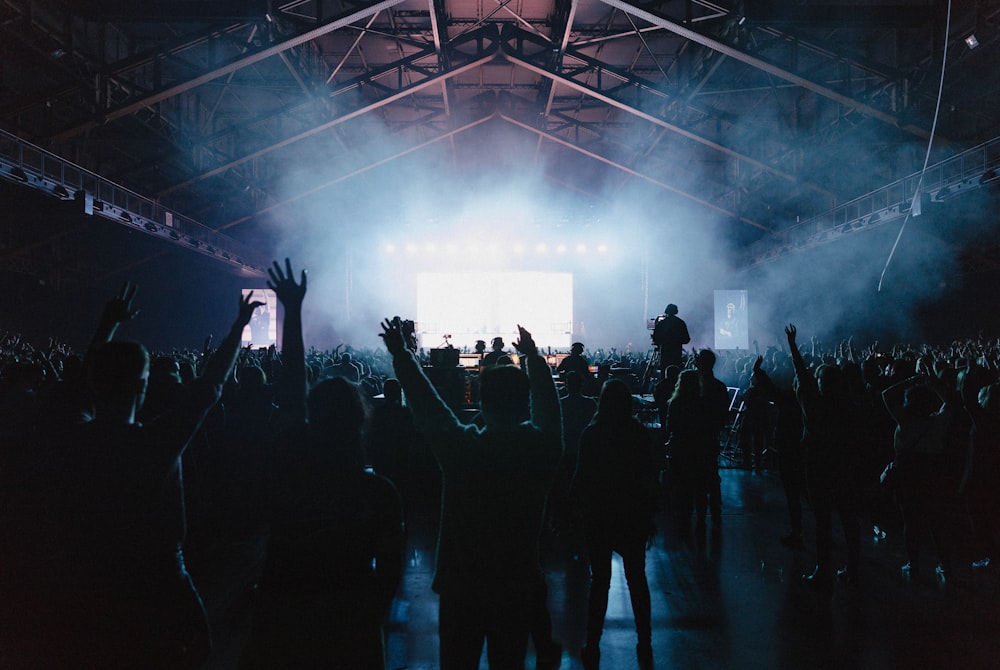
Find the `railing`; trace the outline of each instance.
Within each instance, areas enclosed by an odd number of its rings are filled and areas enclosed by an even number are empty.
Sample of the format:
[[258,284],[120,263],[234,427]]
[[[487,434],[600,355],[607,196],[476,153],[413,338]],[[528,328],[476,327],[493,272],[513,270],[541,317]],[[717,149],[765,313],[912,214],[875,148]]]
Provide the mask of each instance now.
[[267,261],[262,255],[227,236],[115,183],[5,131],[0,130],[0,177],[43,191],[58,199],[78,201],[84,214],[100,216],[182,247],[187,250],[202,254],[257,276],[266,276]]
[[772,261],[792,252],[818,246],[835,240],[847,234],[854,233],[903,218],[909,213],[915,216],[920,213],[911,209],[918,186],[921,192],[920,203],[940,203],[969,190],[982,187],[998,179],[1000,164],[1000,137],[987,142],[927,168],[923,175],[922,185],[920,173],[916,173],[843,204],[829,211],[790,227],[782,232],[782,242],[762,241],[750,247],[747,266],[751,267]]

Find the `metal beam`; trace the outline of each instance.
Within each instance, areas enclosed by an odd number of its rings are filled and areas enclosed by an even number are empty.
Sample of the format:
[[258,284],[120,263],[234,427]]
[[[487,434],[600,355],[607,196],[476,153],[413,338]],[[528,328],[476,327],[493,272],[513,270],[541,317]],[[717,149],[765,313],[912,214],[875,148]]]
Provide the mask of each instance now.
[[325,123],[320,124],[251,153],[235,159],[201,174],[167,188],[159,192],[160,197],[186,187],[269,153],[313,136],[345,122],[363,115],[470,70],[489,62],[496,57],[492,51],[462,66],[399,90],[371,104],[346,113]]
[[765,225],[726,209],[692,194],[684,190],[661,181],[591,151],[587,150],[559,137],[548,133],[504,114],[500,114],[499,118],[518,127],[536,134],[543,138],[573,150],[593,159],[615,168],[632,176],[642,179],[663,189],[684,197],[700,205],[767,232],[773,234],[773,230]]
[[602,2],[621,11],[644,20],[680,36],[726,55],[736,60],[830,99],[854,110],[924,139],[929,139],[930,135],[929,130],[910,124],[905,124],[897,117],[794,73],[774,64],[751,55],[734,47],[692,30],[665,17],[653,13],[621,0],[599,0]]
[[501,49],[502,56],[513,64],[520,66],[614,107],[622,110],[698,143],[702,144],[731,157],[745,162],[769,173],[827,196],[835,199],[836,195],[817,185],[802,181],[797,177],[737,151],[671,123],[661,118],[638,109],[600,91],[513,55]]
[[105,123],[131,114],[143,108],[173,97],[235,71],[239,70],[348,25],[401,3],[406,0],[382,0],[341,16],[319,27],[244,56],[239,57],[211,71],[175,85],[171,86],[109,111],[96,118],[53,135],[49,139],[53,141],[61,141],[92,129]]
[[496,118],[496,114],[492,113],[483,117],[418,144],[354,170],[349,173],[339,176],[291,197],[257,210],[252,214],[236,219],[221,226],[216,230],[222,231],[236,226],[252,219],[257,216],[287,205],[366,172],[432,145],[443,140],[450,139],[463,132]]

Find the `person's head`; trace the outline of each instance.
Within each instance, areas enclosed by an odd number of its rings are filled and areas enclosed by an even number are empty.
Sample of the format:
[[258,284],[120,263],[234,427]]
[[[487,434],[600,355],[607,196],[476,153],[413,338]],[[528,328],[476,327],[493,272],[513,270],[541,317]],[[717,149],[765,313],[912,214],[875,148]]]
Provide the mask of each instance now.
[[687,369],[680,372],[676,378],[677,380],[670,400],[679,399],[688,399],[700,396],[700,378],[697,370]]
[[402,389],[398,380],[394,378],[388,378],[383,383],[383,394],[386,401],[397,404],[401,404],[402,400]]
[[616,378],[611,378],[604,382],[598,401],[597,408],[594,418],[594,423],[621,423],[630,419],[633,414],[633,400],[630,389],[625,382]]
[[130,422],[134,419],[134,412],[141,408],[144,399],[150,372],[150,357],[145,347],[139,343],[130,341],[113,341],[100,346],[95,353],[91,381],[98,407],[98,418],[102,418],[100,413],[110,411],[120,415],[103,417],[112,420],[121,419]]
[[475,348],[474,349],[476,353],[481,354],[485,352],[486,348],[486,344],[484,340],[477,340],[475,344]]
[[671,303],[666,306],[664,313],[668,315],[677,315],[679,311],[677,305]]
[[997,409],[1000,409],[1000,383],[993,383],[982,387],[978,393],[978,402],[981,407],[994,415],[1000,414]]
[[584,349],[584,345],[579,342],[575,342],[571,345],[571,349],[570,353],[574,355],[582,355]]
[[819,392],[822,397],[836,399],[846,397],[848,391],[847,382],[842,370],[835,365],[829,364],[822,364],[815,370],[815,375]]
[[716,362],[716,355],[712,350],[706,348],[698,351],[695,355],[695,366],[697,370],[703,373],[711,373]]
[[330,448],[325,454],[328,460],[348,468],[360,468],[364,466],[364,452],[361,437],[367,416],[365,406],[356,386],[341,377],[337,377],[321,381],[313,387],[308,396],[307,402],[310,432],[314,437],[314,443],[321,449]]
[[345,351],[345,352],[341,354],[340,359],[340,364],[351,364],[353,359],[351,353]]
[[173,356],[158,356],[152,360],[150,367],[150,378],[153,383],[166,384],[181,384],[180,367],[178,362]]
[[499,365],[484,370],[479,378],[480,390],[480,406],[486,423],[520,423],[529,417],[529,395],[530,387],[528,378],[524,371],[514,365]]
[[505,346],[502,337],[494,337],[492,341],[492,347],[494,351],[499,351],[503,350],[504,346]]
[[941,401],[939,397],[930,387],[925,384],[917,384],[906,389],[904,393],[903,405],[914,415],[923,417],[929,416],[940,409]]

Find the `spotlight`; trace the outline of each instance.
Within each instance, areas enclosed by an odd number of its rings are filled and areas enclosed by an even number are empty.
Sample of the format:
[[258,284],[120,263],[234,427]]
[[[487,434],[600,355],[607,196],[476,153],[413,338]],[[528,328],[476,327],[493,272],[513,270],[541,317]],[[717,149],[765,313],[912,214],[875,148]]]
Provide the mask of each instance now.
[[417,252],[417,245],[413,243],[409,243],[406,247],[406,252],[409,254],[413,254]]
[[990,169],[983,174],[979,179],[979,184],[982,185],[995,180],[999,177],[996,169]]
[[605,244],[602,244],[598,245],[597,250],[600,253],[606,253],[608,249],[607,245]]
[[525,251],[525,247],[522,243],[518,243],[513,246],[514,253],[519,255],[524,253]]
[[564,254],[567,250],[567,248],[565,244],[559,244],[556,248],[556,252],[560,254]]
[[576,252],[579,254],[585,254],[587,250],[587,249],[586,245],[582,244],[578,244],[576,247]]
[[153,233],[157,233],[159,229],[156,225],[150,222],[145,222],[144,227],[148,232]]
[[69,199],[69,193],[65,187],[58,183],[53,189],[53,195],[62,199]]
[[385,247],[385,252],[388,254],[393,254],[396,250],[396,249],[395,245],[391,244],[387,244]]
[[547,245],[543,243],[540,243],[536,245],[535,249],[536,253],[542,254],[547,253],[548,249]]
[[179,241],[180,239],[180,235],[176,232],[172,230],[168,232],[168,234],[170,238],[174,241]]
[[126,212],[122,211],[119,216],[119,217],[123,222],[128,223],[132,223],[133,221],[132,217]]
[[19,181],[24,182],[28,182],[28,177],[24,170],[19,167],[15,166],[9,172],[10,176]]
[[974,34],[970,34],[970,35],[966,37],[964,41],[969,49],[974,49],[979,46],[979,42]]

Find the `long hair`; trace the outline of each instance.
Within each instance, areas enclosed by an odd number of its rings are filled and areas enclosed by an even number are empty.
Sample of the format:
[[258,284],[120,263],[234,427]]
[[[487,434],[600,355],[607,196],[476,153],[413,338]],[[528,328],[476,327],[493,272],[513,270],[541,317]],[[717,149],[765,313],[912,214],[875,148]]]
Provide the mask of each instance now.
[[627,385],[619,379],[611,378],[604,382],[598,401],[596,411],[590,425],[624,424],[633,418],[633,398]]
[[681,401],[688,399],[697,398],[700,393],[700,377],[697,370],[687,369],[680,373],[671,396],[668,402]]

